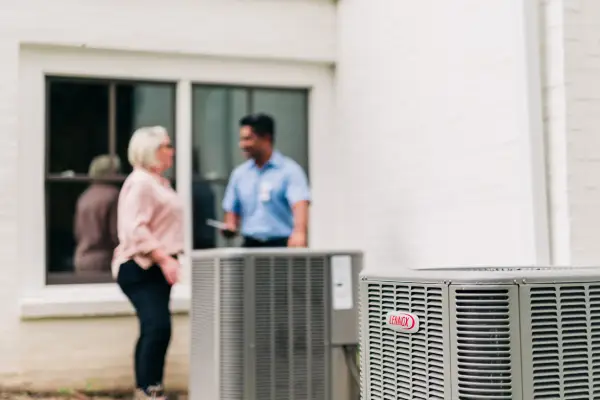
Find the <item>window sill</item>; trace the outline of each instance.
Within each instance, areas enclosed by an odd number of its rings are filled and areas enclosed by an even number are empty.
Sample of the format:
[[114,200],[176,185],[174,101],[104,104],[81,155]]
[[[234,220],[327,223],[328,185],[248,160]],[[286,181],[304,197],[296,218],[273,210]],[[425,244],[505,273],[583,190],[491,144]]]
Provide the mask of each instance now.
[[[79,318],[135,315],[134,309],[116,284],[96,284],[74,285],[64,285],[46,286],[40,292],[21,298],[20,309],[21,320],[28,320],[58,318]],[[173,287],[171,298],[171,309],[173,314],[185,314],[189,313],[191,290],[190,285],[180,284]]]

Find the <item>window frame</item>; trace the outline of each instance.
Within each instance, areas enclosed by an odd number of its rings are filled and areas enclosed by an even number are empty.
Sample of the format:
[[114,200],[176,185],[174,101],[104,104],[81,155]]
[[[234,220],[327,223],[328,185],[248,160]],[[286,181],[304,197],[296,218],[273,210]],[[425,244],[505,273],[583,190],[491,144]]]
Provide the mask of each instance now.
[[[159,85],[172,88],[174,95],[172,107],[172,115],[176,117],[177,107],[177,81],[151,80],[147,79],[133,80],[135,79],[85,77],[45,74],[45,126],[44,149],[44,181],[45,189],[44,198],[45,202],[44,207],[46,215],[49,215],[48,200],[48,185],[57,182],[66,184],[73,183],[91,183],[92,179],[86,174],[77,173],[70,176],[50,172],[50,165],[51,161],[49,144],[51,140],[50,123],[51,116],[50,93],[50,84],[56,82],[83,83],[91,83],[108,86],[108,155],[117,155],[117,86],[121,84],[140,85]],[[46,264],[46,285],[69,284],[84,284],[109,283],[113,281],[111,272],[92,272],[83,276],[78,275],[74,272],[49,272],[49,265]],[[126,178],[127,174],[119,174],[115,178],[95,179],[96,183],[99,181],[117,183],[122,183]],[[176,138],[177,122],[175,117],[173,123],[172,141],[177,152]],[[49,221],[45,219],[46,244],[49,227]],[[174,176],[177,177],[176,154],[173,169]],[[128,160],[121,160],[123,164]],[[45,255],[48,260],[47,249]]]
[[[22,271],[20,312],[22,318],[75,317],[101,315],[132,314],[133,310],[115,283],[52,285],[46,285],[44,192],[45,160],[45,76],[93,78],[114,80],[153,81],[176,81],[175,138],[179,149],[191,148],[192,83],[238,86],[247,86],[299,88],[309,89],[308,119],[310,170],[329,169],[336,163],[329,159],[329,150],[335,138],[332,128],[333,102],[333,69],[327,64],[271,59],[251,59],[133,51],[126,51],[32,44],[20,47],[19,78],[19,148],[18,157],[19,177],[19,207],[18,262]],[[183,270],[182,282],[174,287],[172,298],[173,312],[189,310],[191,254],[191,185],[177,184],[177,190],[184,202],[185,237],[185,254],[181,259]],[[335,188],[327,183],[327,173],[321,177],[311,172],[313,197],[320,200],[311,208],[311,219],[326,227],[329,206],[336,195]],[[177,156],[175,181],[180,182],[191,182],[191,151],[180,151]],[[319,230],[316,226],[310,243],[319,242]],[[319,147],[315,147],[315,137],[319,137]]]

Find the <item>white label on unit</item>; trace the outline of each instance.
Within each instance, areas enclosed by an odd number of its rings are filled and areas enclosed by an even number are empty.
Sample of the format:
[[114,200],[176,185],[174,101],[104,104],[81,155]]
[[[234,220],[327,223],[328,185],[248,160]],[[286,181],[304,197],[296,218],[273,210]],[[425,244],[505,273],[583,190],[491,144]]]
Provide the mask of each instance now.
[[419,328],[419,319],[417,315],[410,313],[398,311],[389,311],[386,316],[386,323],[387,327],[393,330],[398,332],[409,333],[414,333],[418,332]]
[[334,310],[348,310],[353,308],[353,297],[352,274],[352,261],[351,256],[331,256],[331,263],[332,295],[332,306]]

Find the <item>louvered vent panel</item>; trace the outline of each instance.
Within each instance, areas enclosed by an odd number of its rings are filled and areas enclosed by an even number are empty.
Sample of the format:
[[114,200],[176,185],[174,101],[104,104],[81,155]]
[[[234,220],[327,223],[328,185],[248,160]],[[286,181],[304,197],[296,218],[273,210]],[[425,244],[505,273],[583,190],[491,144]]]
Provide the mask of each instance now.
[[362,282],[359,291],[357,310],[358,322],[359,324],[358,329],[359,339],[358,346],[359,356],[360,380],[360,399],[367,399],[367,390],[365,376],[367,371],[365,364],[366,359],[365,354],[367,350],[368,330],[364,330],[364,325],[367,321],[367,314],[363,308],[368,305],[368,300],[366,295],[368,292],[368,288],[366,288]]
[[518,349],[519,343],[514,324],[518,324],[518,304],[513,297],[517,296],[516,287],[508,287],[474,288],[452,288],[454,309],[453,318],[454,330],[453,352],[454,358],[452,365],[455,365],[454,380],[456,386],[453,391],[456,400],[514,400],[520,397],[520,387],[516,387],[515,380],[520,383],[520,371],[516,367],[520,360],[513,356],[513,345]]
[[274,400],[326,400],[326,358],[325,337],[326,331],[325,308],[325,259],[321,257],[261,257],[256,259],[255,287],[256,327],[255,339],[256,343],[256,398]]
[[564,285],[531,285],[529,295],[531,318],[531,355],[533,374],[533,400],[551,400],[556,399],[583,400],[600,399],[600,285],[566,284]]
[[244,341],[245,337],[244,322],[244,260],[240,259],[221,259],[220,264],[220,300],[221,304],[220,313],[220,378],[221,400],[238,400],[244,397]]
[[217,365],[213,357],[206,356],[213,354],[218,339],[215,335],[215,311],[216,307],[215,300],[215,264],[215,260],[194,260],[192,268],[192,290],[194,294],[191,298],[191,318],[190,323],[191,327],[190,384],[190,392],[194,399],[201,398],[202,393],[207,391],[216,396],[217,388],[215,384],[217,377],[216,371]]
[[[367,348],[362,350],[365,358],[364,362],[368,375],[364,378],[370,400],[446,400],[445,395],[448,386],[447,375],[449,371],[444,370],[444,350],[447,345],[445,341],[447,330],[445,323],[444,290],[441,286],[417,285],[408,285],[368,282],[366,292],[366,305],[363,309],[363,317],[367,327],[366,336]],[[386,328],[386,314],[390,311],[404,311],[416,314],[420,320],[420,331],[413,334],[399,333]]]

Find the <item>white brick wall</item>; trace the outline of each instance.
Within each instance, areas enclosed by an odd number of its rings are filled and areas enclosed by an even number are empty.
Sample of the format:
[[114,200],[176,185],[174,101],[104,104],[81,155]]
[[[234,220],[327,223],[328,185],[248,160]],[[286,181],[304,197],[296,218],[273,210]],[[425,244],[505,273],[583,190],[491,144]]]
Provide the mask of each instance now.
[[600,136],[599,132],[600,126],[600,51],[598,44],[600,39],[600,4],[592,0],[564,0],[563,40],[564,44],[565,99],[566,103],[565,130],[567,149],[567,167],[572,257],[571,263],[582,264],[600,263]]
[[600,247],[597,242],[600,235],[600,189],[599,185],[600,167],[600,137],[597,132],[600,125],[600,115],[597,110],[600,105],[600,50],[598,46],[600,39],[600,4],[591,0],[546,0],[541,2],[543,31],[545,39],[543,50],[546,113],[545,117],[548,146],[548,163],[549,167],[553,260],[555,264],[587,265],[600,263]]
[[6,0],[2,2],[0,17],[0,37],[13,41],[31,42],[126,49],[225,56],[233,57],[278,58],[329,62],[333,60],[335,46],[333,30],[335,26],[335,7],[327,0],[312,1],[306,0],[281,2],[268,0],[195,0],[152,1],[136,0],[124,2],[117,0],[95,0],[83,2],[76,0],[58,0],[50,6],[44,0]]
[[15,343],[17,339],[17,327],[15,323],[18,319],[18,285],[20,274],[18,259],[18,243],[15,243],[18,228],[17,219],[17,178],[16,171],[18,151],[18,131],[17,108],[18,88],[15,84],[18,80],[18,48],[16,44],[0,39],[0,51],[3,61],[0,65],[1,74],[0,85],[0,132],[2,132],[4,146],[0,147],[0,158],[7,161],[0,164],[0,186],[2,195],[0,201],[0,257],[3,261],[3,267],[0,276],[0,333],[0,354],[6,355],[0,358],[0,374],[14,372],[19,360],[19,353],[15,351]]
[[[37,44],[133,51],[153,52],[164,58],[176,53],[210,56],[215,60],[282,60],[303,62],[311,72],[315,66],[333,63],[335,55],[335,6],[326,0],[282,2],[276,1],[202,0],[146,1],[134,0],[125,2],[114,0],[93,1],[57,0],[50,3],[43,0],[5,0],[0,6],[0,131],[2,137],[0,173],[0,256],[2,263],[0,281],[0,385],[25,386],[37,389],[130,387],[132,383],[131,354],[137,331],[135,319],[131,317],[21,322],[19,314],[23,280],[31,278],[20,258],[18,217],[19,170],[27,167],[28,148],[19,142],[20,123],[18,119],[20,93],[25,93],[19,86],[19,46],[23,44]],[[171,388],[182,389],[187,385],[188,317],[177,317],[168,366],[168,383]],[[36,252],[28,243],[23,243],[22,251]],[[316,113],[328,112],[328,107],[319,107]]]
[[[18,346],[14,346],[17,339],[13,334],[13,346],[10,351],[3,353],[15,357],[15,364],[18,368],[0,375],[0,386],[38,390],[86,389],[91,390],[120,390],[131,387],[133,383],[133,348],[138,332],[138,324],[134,317],[120,317],[118,318],[98,318],[39,321],[20,323],[18,331]],[[166,382],[171,390],[187,390],[189,346],[189,325],[187,316],[174,316],[173,339],[170,346],[168,364],[166,368]],[[1,364],[6,365],[8,361],[3,358]],[[3,335],[3,340],[9,339]]]

